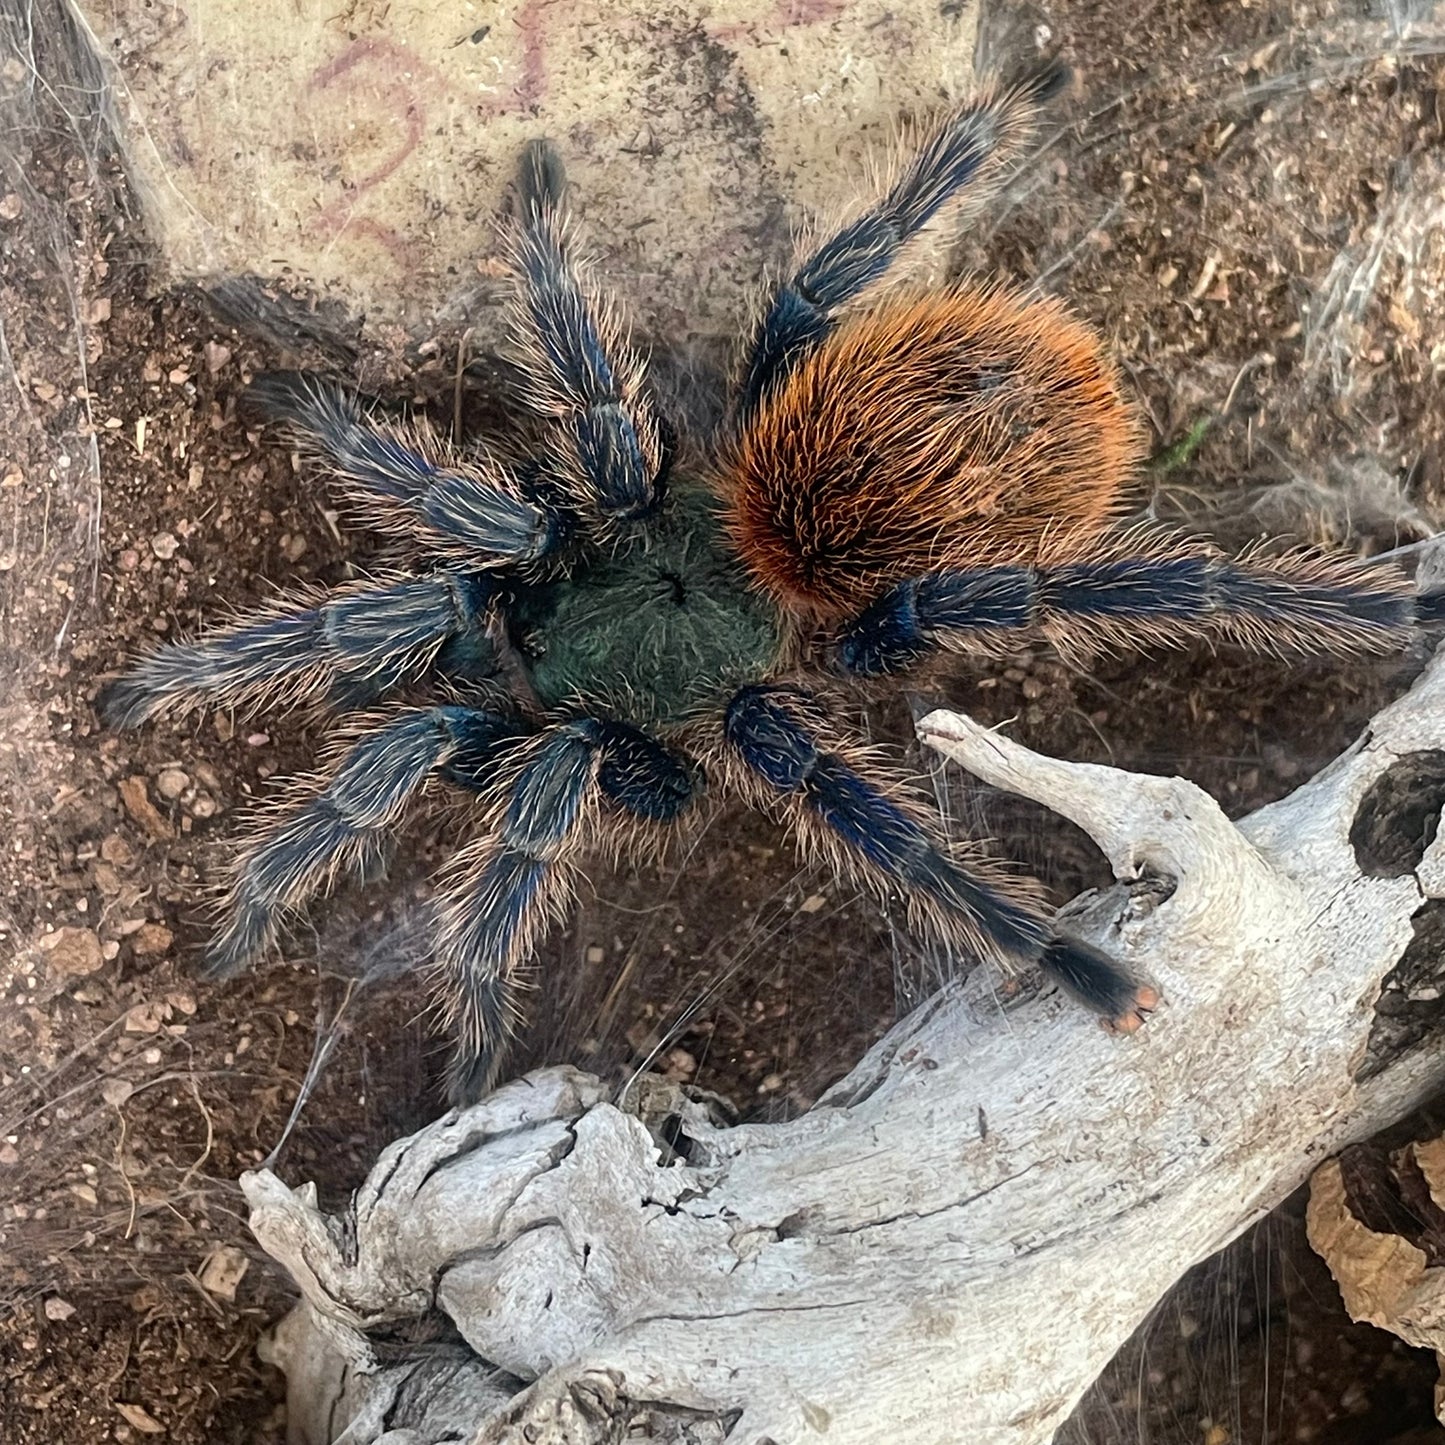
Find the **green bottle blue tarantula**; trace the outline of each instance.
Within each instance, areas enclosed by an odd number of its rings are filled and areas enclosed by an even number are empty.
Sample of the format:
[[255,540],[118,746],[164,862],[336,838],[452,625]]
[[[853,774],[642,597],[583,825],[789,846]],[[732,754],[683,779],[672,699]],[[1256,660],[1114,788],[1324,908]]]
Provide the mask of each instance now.
[[543,142],[526,149],[511,244],[512,326],[532,441],[452,447],[426,425],[385,422],[336,384],[293,372],[258,379],[251,399],[334,478],[358,517],[396,539],[401,565],[320,595],[287,598],[197,642],[162,647],[112,687],[106,712],[123,727],[215,700],[236,706],[317,700],[350,714],[345,747],[315,790],[285,803],[240,853],[207,965],[217,978],[245,969],[274,944],[285,917],[346,874],[366,874],[410,802],[439,784],[479,798],[482,824],[441,877],[434,964],[457,1045],[449,1081],[455,1100],[471,1101],[491,1084],[540,932],[567,904],[571,874],[588,851],[680,822],[707,772],[788,823],[803,849],[824,852],[841,875],[905,900],[911,925],[931,941],[1047,971],[1117,1027],[1135,1029],[1158,999],[1103,953],[1055,927],[1037,886],[992,862],[978,845],[953,843],[906,785],[835,725],[807,665],[820,658],[833,682],[896,672],[933,650],[997,650],[1032,635],[1078,654],[1130,646],[1222,639],[1286,658],[1394,650],[1445,609],[1392,569],[1310,549],[1226,556],[1202,541],[1119,522],[1143,454],[1143,431],[1098,338],[1057,302],[989,285],[910,290],[894,265],[934,230],[986,203],[1023,150],[1060,72],[1043,69],[1016,85],[984,87],[907,146],[871,204],[811,248],[773,290],[744,354],[725,424],[681,452],[619,317],[580,267],[557,154]]

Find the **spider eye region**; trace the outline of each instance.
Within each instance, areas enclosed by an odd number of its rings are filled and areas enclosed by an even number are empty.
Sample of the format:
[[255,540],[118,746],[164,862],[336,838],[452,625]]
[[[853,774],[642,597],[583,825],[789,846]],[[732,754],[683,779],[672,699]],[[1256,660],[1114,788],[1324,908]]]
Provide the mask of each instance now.
[[657,574],[659,583],[663,585],[663,595],[674,607],[683,607],[687,605],[688,596],[686,580],[681,574],[670,570],[660,569]]
[[595,558],[549,588],[530,625],[538,645],[526,663],[538,699],[549,708],[583,700],[592,705],[614,701],[639,725],[668,726],[720,707],[736,689],[768,671],[780,648],[779,619],[729,549],[715,500],[704,491],[679,487],[668,508],[649,529],[646,544],[627,547]]

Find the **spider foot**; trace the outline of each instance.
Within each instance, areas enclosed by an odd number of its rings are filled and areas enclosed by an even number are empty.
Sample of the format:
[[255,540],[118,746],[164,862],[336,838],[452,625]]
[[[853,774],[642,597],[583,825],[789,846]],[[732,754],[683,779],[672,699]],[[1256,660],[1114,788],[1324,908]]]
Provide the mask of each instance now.
[[1158,990],[1148,985],[1139,985],[1134,990],[1133,996],[1123,1012],[1102,1019],[1103,1028],[1112,1033],[1132,1034],[1139,1031],[1162,1001]]
[[1039,960],[1042,968],[1089,1008],[1100,1015],[1104,1026],[1111,1032],[1130,1034],[1138,1032],[1161,1001],[1159,990],[1132,979],[1110,955],[1075,938],[1059,934],[1049,944]]
[[478,1050],[459,1047],[453,1055],[446,1072],[446,1097],[449,1106],[458,1109],[466,1109],[478,1103],[493,1091],[499,1080],[506,1053],[505,1036],[499,1036],[496,1046]]

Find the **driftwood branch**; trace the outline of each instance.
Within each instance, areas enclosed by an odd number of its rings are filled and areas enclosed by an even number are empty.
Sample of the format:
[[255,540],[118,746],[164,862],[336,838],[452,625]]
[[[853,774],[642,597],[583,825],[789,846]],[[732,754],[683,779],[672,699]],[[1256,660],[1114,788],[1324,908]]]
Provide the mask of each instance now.
[[[1123,1340],[1179,1275],[1277,1203],[1328,1154],[1398,1118],[1442,1077],[1436,1037],[1408,1028],[1370,1046],[1382,984],[1410,955],[1417,919],[1445,895],[1445,843],[1437,834],[1445,752],[1445,657],[1342,757],[1292,796],[1234,824],[1193,784],[1043,758],[951,712],[928,715],[921,736],[971,773],[1069,816],[1101,845],[1121,882],[1067,909],[1071,928],[1105,945],[1162,990],[1165,1004],[1137,1037],[1111,1037],[1051,990],[1001,1012],[986,976],[945,992],[901,1023],[802,1119],[728,1128],[682,1094],[662,1088],[619,1105],[594,1080],[566,1068],[541,1071],[387,1149],[345,1219],[328,1217],[264,1170],[245,1178],[255,1236],[296,1278],[304,1299],[271,1348],[291,1377],[295,1439],[357,1442],[686,1440],[1045,1443]],[[449,1320],[458,1344],[397,1344],[408,1320]],[[1390,801],[1404,789],[1410,828],[1392,834]],[[1410,779],[1436,796],[1422,814]]]

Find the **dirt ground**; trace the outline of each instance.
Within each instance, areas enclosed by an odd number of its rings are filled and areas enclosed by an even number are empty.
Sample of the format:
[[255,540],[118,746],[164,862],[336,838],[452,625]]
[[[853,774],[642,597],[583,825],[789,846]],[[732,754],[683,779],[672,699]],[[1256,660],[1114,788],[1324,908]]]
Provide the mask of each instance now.
[[[268,1441],[284,1437],[281,1380],[255,1360],[256,1336],[288,1306],[288,1283],[250,1246],[234,1177],[264,1159],[339,1205],[381,1144],[436,1113],[440,1050],[425,1020],[416,921],[429,869],[457,843],[457,824],[421,818],[403,840],[388,882],[319,910],[281,962],[223,987],[192,978],[225,841],[270,781],[311,763],[323,733],[297,716],[206,717],[117,736],[97,721],[96,693],[137,651],[264,598],[280,582],[344,580],[369,554],[315,483],[237,414],[244,380],[275,365],[320,364],[451,419],[460,333],[354,335],[354,354],[233,329],[201,296],[157,287],[116,160],[85,145],[42,96],[0,196],[0,815],[6,823],[0,929],[0,1430],[7,1442]],[[1445,496],[1445,237],[1438,200],[1445,171],[1445,38],[1400,29],[1410,5],[1177,0],[1057,0],[989,32],[997,54],[1048,41],[1077,75],[1062,124],[991,223],[963,243],[961,264],[1044,281],[1110,336],[1143,401],[1161,460],[1143,504],[1237,542],[1266,530],[1324,538],[1373,553],[1410,543],[1440,522]],[[717,1090],[762,1119],[803,1108],[879,1034],[930,975],[873,904],[843,893],[759,820],[723,811],[688,852],[639,877],[594,872],[578,912],[546,947],[534,1024],[518,1063],[573,1059],[618,1078],[643,1066]],[[1180,1288],[1070,1426],[1074,1443],[1430,1441],[1433,1362],[1345,1319],[1291,1205]],[[1195,778],[1238,814],[1289,791],[1342,748],[1421,659],[1293,671],[1206,653],[1111,661],[1086,674],[1032,648],[991,669],[956,667],[865,711],[878,739],[906,739],[911,714],[940,699],[1048,751]],[[1064,897],[1104,876],[1086,839],[1025,805],[948,784],[959,824],[984,826]],[[0,59],[0,101],[36,93],[17,49]]]

